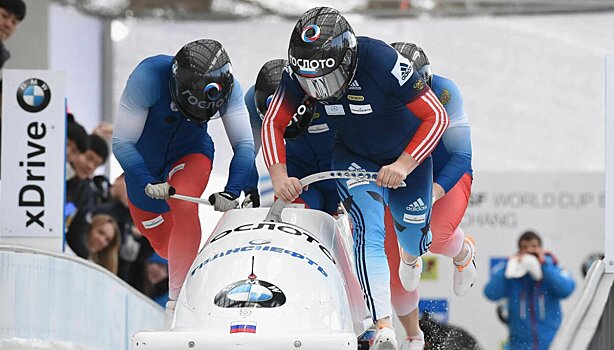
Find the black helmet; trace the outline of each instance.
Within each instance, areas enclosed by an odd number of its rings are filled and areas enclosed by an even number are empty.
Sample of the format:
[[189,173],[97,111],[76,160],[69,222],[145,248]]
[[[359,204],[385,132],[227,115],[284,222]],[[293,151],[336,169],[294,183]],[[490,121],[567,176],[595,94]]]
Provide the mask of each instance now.
[[[265,63],[259,71],[254,89],[254,100],[257,112],[263,120],[281,79],[283,70],[287,67],[288,61],[283,59],[275,59]],[[315,108],[315,101],[308,96],[305,96],[302,103],[297,109],[284,133],[284,139],[294,139],[301,135],[304,130],[307,129],[313,119]]]
[[281,59],[275,59],[267,62],[263,65],[258,74],[254,88],[254,100],[257,112],[263,120],[266,112],[279,83],[281,81],[282,73],[287,65],[287,60]]
[[169,83],[171,97],[178,110],[189,119],[199,123],[207,122],[219,112],[218,116],[224,113],[228,105],[234,83],[230,59],[220,43],[210,39],[203,39],[186,44],[175,56],[172,63],[172,70]]
[[299,106],[294,114],[292,119],[286,129],[284,133],[284,138],[288,140],[294,139],[301,135],[311,124],[315,113],[315,109],[316,101],[312,98],[305,94],[303,101]]
[[424,81],[431,87],[432,76],[432,72],[428,58],[422,49],[415,44],[411,43],[399,42],[395,42],[390,45],[397,50],[400,54],[412,62],[416,70]]
[[317,7],[309,10],[301,16],[294,28],[290,39],[289,52],[289,64],[303,89],[307,94],[317,100],[325,103],[334,101],[341,97],[354,76],[356,70],[357,56],[357,41],[352,28],[345,18],[335,9],[327,7]]

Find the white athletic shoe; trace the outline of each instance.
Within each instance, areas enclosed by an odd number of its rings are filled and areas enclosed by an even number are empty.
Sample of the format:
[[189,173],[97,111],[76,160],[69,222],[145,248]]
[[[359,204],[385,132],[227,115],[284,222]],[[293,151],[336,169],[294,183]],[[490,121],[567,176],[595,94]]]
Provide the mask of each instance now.
[[397,350],[397,344],[396,337],[395,333],[393,329],[389,327],[383,327],[378,330],[375,336],[373,343],[370,348],[370,350]]
[[471,237],[465,237],[465,245],[469,250],[470,257],[467,262],[464,266],[459,266],[454,263],[453,286],[454,293],[458,296],[465,295],[470,289],[473,285],[476,279],[477,275],[477,270],[475,262],[475,243]]
[[425,343],[424,340],[406,338],[402,343],[399,349],[400,350],[424,350]]
[[165,311],[165,317],[164,321],[165,325],[165,328],[170,329],[172,324],[174,313],[175,312],[176,300],[170,300],[170,299],[166,302]]
[[423,266],[421,257],[418,257],[415,263],[411,265],[407,264],[401,259],[399,266],[399,277],[402,284],[405,290],[409,292],[416,290],[420,281],[420,278]]

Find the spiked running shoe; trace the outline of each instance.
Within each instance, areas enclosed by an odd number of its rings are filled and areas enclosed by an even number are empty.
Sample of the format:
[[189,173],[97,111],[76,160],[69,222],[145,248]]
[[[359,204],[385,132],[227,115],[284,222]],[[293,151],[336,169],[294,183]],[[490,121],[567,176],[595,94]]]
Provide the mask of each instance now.
[[454,293],[458,296],[464,296],[471,288],[473,286],[477,276],[477,270],[475,262],[475,243],[471,237],[465,237],[465,241],[464,244],[469,251],[470,256],[465,264],[461,266],[454,264],[453,285]]
[[377,332],[370,350],[397,350],[397,344],[396,337],[395,333],[393,329],[389,327],[381,327]]
[[399,277],[402,284],[405,290],[409,292],[416,290],[419,284],[422,270],[422,260],[419,256],[414,264],[407,264],[401,259],[399,266]]

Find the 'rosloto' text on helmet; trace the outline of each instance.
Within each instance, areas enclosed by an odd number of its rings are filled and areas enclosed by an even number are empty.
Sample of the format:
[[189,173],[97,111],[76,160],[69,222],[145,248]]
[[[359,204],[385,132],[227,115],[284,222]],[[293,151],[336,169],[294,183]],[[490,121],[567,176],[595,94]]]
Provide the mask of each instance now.
[[291,36],[289,48],[289,64],[296,77],[306,94],[317,100],[325,103],[335,101],[341,97],[352,80],[356,70],[357,56],[357,41],[352,28],[347,21],[337,10],[327,7],[317,7],[309,10],[301,16],[294,28]]
[[198,123],[206,122],[225,113],[234,85],[231,63],[227,53],[219,42],[209,39],[202,39],[187,44],[178,51],[173,60],[171,75],[169,80],[170,94],[178,110],[189,119]]

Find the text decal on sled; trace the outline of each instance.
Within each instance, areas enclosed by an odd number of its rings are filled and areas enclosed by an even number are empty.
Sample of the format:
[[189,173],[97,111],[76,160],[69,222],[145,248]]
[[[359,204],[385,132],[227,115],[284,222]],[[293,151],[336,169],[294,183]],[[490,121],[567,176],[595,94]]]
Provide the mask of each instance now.
[[193,277],[196,272],[212,261],[222,258],[229,255],[238,254],[246,252],[251,253],[258,251],[263,252],[284,254],[285,255],[298,260],[302,260],[307,264],[313,267],[325,277],[328,277],[328,273],[317,262],[306,256],[288,249],[267,245],[250,245],[246,246],[228,249],[225,251],[221,251],[212,256],[207,258],[200,263],[190,272],[189,277]]

